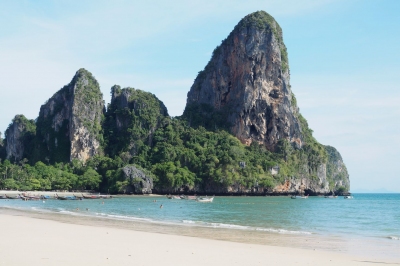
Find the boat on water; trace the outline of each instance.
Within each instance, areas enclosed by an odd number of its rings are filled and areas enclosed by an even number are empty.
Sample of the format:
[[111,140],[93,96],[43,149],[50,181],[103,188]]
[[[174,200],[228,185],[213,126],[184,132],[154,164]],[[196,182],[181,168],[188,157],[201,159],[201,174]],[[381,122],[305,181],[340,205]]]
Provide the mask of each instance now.
[[5,195],[7,199],[19,199],[22,197],[18,194],[19,195],[6,195],[8,194]]
[[41,194],[40,199],[51,199],[51,196],[47,195],[42,195]]
[[170,199],[179,199],[177,200],[184,199],[180,197],[182,196],[171,195],[167,195],[167,198]]
[[20,197],[21,199],[26,201],[29,200],[39,200],[42,198],[39,196],[25,195],[21,195]]
[[0,199],[7,199],[6,195],[0,195]]
[[197,198],[197,196],[186,196],[186,199],[189,200],[196,200]]
[[330,195],[332,196],[325,196],[325,198],[337,198],[339,196]]
[[113,197],[110,195],[105,195],[95,194],[85,195],[83,193],[81,198],[88,199],[110,199]]
[[209,203],[213,202],[214,197],[199,197],[195,200],[198,202],[211,202]]
[[354,197],[350,195],[346,196],[344,196],[344,199],[353,199]]
[[79,200],[79,198],[75,196],[59,196],[57,193],[56,195],[56,199],[61,200]]
[[299,195],[295,196],[291,196],[291,199],[307,199],[308,198],[308,194],[307,196],[302,196]]

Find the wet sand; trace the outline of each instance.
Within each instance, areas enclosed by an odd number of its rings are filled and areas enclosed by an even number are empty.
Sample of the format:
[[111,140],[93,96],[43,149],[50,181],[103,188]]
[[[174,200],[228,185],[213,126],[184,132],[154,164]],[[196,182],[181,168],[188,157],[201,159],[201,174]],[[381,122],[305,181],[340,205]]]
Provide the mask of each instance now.
[[[336,265],[385,265],[389,264],[400,265],[400,259],[392,258],[385,258],[371,254],[352,252],[344,247],[346,243],[341,239],[331,239],[327,242],[317,236],[300,236],[253,232],[195,227],[155,224],[143,222],[130,222],[89,217],[76,217],[69,215],[59,215],[12,210],[0,209],[0,218],[2,229],[0,265],[69,265],[74,264],[81,265],[85,264],[94,265],[154,265],[158,264],[171,265],[189,263],[193,265]],[[324,245],[329,242],[330,247]]]

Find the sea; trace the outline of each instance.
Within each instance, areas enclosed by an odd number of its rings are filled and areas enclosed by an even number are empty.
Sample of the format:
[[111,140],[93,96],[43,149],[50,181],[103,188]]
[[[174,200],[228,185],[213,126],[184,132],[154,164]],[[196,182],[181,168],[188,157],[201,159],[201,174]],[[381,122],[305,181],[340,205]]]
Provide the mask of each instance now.
[[400,259],[400,194],[355,194],[353,199],[344,199],[344,197],[330,198],[314,196],[307,199],[293,199],[283,196],[252,197],[248,196],[234,197],[225,196],[215,197],[213,203],[205,203],[188,200],[169,199],[163,196],[123,196],[107,199],[62,200],[51,199],[36,201],[8,200],[0,199],[0,211],[16,211],[30,214],[69,218],[69,222],[74,220],[81,221],[88,220],[127,226],[131,225],[133,229],[205,237],[224,240],[297,247],[354,253],[362,255],[368,254],[380,257],[385,256],[392,259]]

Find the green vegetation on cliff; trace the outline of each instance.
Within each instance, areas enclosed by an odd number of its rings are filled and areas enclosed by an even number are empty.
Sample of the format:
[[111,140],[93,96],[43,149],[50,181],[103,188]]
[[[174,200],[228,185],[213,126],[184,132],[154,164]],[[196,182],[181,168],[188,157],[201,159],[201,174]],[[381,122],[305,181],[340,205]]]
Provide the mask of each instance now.
[[[14,134],[18,131],[18,139],[14,139],[14,141],[20,143],[14,148],[18,150],[12,152],[18,153],[22,152],[22,158],[29,158],[34,151],[34,144],[36,132],[36,125],[34,120],[29,120],[23,115],[16,115],[12,121],[9,125],[5,133],[6,140],[4,144],[5,148],[7,144],[7,139],[9,135]],[[14,156],[10,156],[10,160],[15,161],[14,155]]]
[[71,144],[74,132],[84,128],[88,131],[88,136],[84,136],[85,139],[93,139],[99,142],[99,146],[103,144],[103,137],[101,124],[103,119],[103,97],[98,83],[91,73],[84,69],[79,69],[69,84],[65,86],[57,92],[41,107],[39,116],[36,122],[37,127],[35,143],[35,152],[31,160],[33,162],[41,161],[46,163],[67,162],[71,161]]
[[[96,155],[84,164],[76,159],[71,162],[62,162],[63,157],[55,153],[40,162],[30,165],[24,159],[18,164],[12,164],[7,160],[0,164],[0,187],[14,189],[67,189],[93,189],[105,192],[116,193],[123,192],[128,181],[124,179],[122,168],[131,163],[152,175],[156,191],[165,193],[183,191],[212,191],[216,193],[227,193],[229,190],[238,193],[255,190],[261,193],[269,191],[291,177],[302,178],[318,181],[318,170],[321,164],[327,164],[327,177],[332,190],[336,190],[343,186],[348,191],[348,185],[340,182],[346,178],[347,171],[336,171],[342,162],[340,155],[334,148],[319,144],[312,135],[306,120],[298,113],[305,142],[302,149],[295,148],[285,139],[280,140],[276,153],[269,151],[262,146],[254,142],[249,146],[244,145],[235,137],[223,130],[224,121],[218,120],[218,116],[210,110],[211,116],[207,118],[207,125],[200,124],[204,119],[195,120],[195,116],[202,113],[197,110],[191,110],[190,116],[178,118],[170,118],[164,105],[153,94],[130,88],[122,89],[118,86],[114,86],[111,91],[113,99],[108,108],[103,126],[106,156]],[[38,120],[36,132],[56,134],[48,119]],[[54,137],[58,137],[58,146],[65,140],[65,156],[69,150],[65,134],[68,125],[65,120],[62,126]],[[28,132],[35,133],[33,122],[21,118],[19,122],[27,124]],[[279,166],[279,173],[273,173],[270,169]],[[206,130],[204,126],[214,127],[213,131]],[[294,94],[291,99],[296,109]],[[27,153],[26,158],[31,159],[32,155]]]
[[2,139],[2,134],[0,131],[0,160],[3,160],[1,159],[6,158],[6,151],[3,138]]
[[[282,110],[269,109],[261,103],[253,116],[241,117],[232,126],[228,121],[231,114],[250,114],[250,108],[238,108],[241,104],[227,102],[227,96],[231,90],[251,90],[245,85],[253,82],[252,90],[258,90],[254,78],[261,72],[248,68],[245,73],[253,72],[250,79],[240,86],[238,81],[225,81],[219,88],[214,81],[210,86],[213,90],[199,101],[200,96],[193,97],[194,104],[188,104],[182,117],[171,118],[162,102],[153,94],[132,88],[123,88],[116,85],[111,88],[112,99],[106,112],[98,83],[90,72],[80,69],[69,84],[60,90],[42,106],[36,123],[23,117],[15,118],[27,128],[21,139],[25,148],[22,161],[12,163],[5,159],[4,144],[0,135],[0,188],[31,190],[74,190],[91,189],[104,192],[121,193],[128,187],[142,182],[135,177],[128,180],[124,171],[124,166],[133,165],[151,178],[156,192],[163,193],[185,192],[204,193],[273,193],[275,187],[290,186],[293,192],[306,182],[311,194],[315,191],[345,191],[349,189],[347,170],[339,153],[332,147],[322,145],[314,138],[305,118],[299,113],[295,96],[277,92],[271,101],[280,106]],[[204,80],[210,81],[215,66],[227,59],[228,47],[237,39],[242,41],[242,48],[250,33],[263,34],[264,46],[273,46],[273,56],[266,58],[275,62],[274,71],[269,74],[276,77],[275,84],[282,84],[283,90],[290,87],[287,77],[289,67],[286,48],[283,42],[282,30],[273,17],[263,11],[258,11],[243,18],[225,40],[213,51],[213,55],[203,71],[198,73],[193,90],[198,93]],[[247,147],[229,132],[234,126],[243,127],[238,121],[256,120],[260,117],[266,118],[257,125],[266,126],[260,130],[252,129],[256,125],[246,122],[246,138],[240,138],[252,143]],[[217,104],[208,102],[215,94],[215,90],[223,91]],[[237,65],[241,65],[244,51],[235,58]],[[269,125],[286,119],[291,118],[287,124]],[[235,99],[247,99],[249,95],[235,96],[229,96]],[[274,141],[273,145],[261,141],[264,137]],[[267,116],[272,112],[279,113],[281,117]],[[228,70],[222,74],[226,77],[233,74]],[[257,60],[250,57],[252,67]],[[285,131],[287,125],[297,126]],[[281,57],[281,65],[274,59]],[[271,138],[266,132],[275,132]],[[239,71],[236,76],[244,74]]]
[[154,132],[164,117],[168,115],[167,109],[161,101],[153,94],[132,88],[126,88],[122,89],[118,86],[113,86],[111,90],[112,101],[108,106],[103,127],[105,140],[106,152],[112,157],[123,152],[130,152],[127,154],[134,156],[138,153],[145,152],[152,144],[152,140]]
[[103,104],[103,96],[100,90],[100,86],[97,81],[92,74],[88,71],[82,68],[83,69],[78,70],[71,83],[75,85],[74,96],[74,106],[77,106],[73,111],[74,116],[78,123],[83,125],[89,132],[92,137],[98,140],[103,144],[103,139],[101,123],[104,118],[103,115],[102,102]]

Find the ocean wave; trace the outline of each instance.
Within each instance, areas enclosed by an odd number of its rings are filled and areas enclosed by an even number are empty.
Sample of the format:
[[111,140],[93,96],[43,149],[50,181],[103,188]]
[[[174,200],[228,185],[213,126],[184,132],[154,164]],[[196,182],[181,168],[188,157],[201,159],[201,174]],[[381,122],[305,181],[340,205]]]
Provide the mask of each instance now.
[[387,238],[391,239],[392,240],[400,240],[400,237],[394,236],[388,236]]
[[105,218],[118,219],[127,220],[138,221],[142,221],[153,222],[153,220],[151,219],[146,218],[142,218],[131,216],[119,215],[113,214],[99,213],[95,213],[96,215],[101,216]]
[[303,231],[293,231],[282,229],[263,228],[256,228],[257,231],[261,231],[277,233],[286,234],[304,234],[309,235],[313,234],[311,232]]
[[184,220],[181,222],[188,224],[196,224],[196,222],[191,220]]
[[303,231],[297,231],[281,229],[267,228],[254,227],[241,225],[232,224],[218,223],[212,223],[200,221],[186,220],[182,220],[182,223],[186,225],[191,226],[189,225],[196,226],[208,227],[217,228],[228,229],[243,230],[258,231],[275,233],[284,234],[296,234],[309,235],[313,234],[311,232]]
[[247,230],[252,228],[248,226],[244,226],[232,224],[216,223],[210,223],[211,226],[215,228],[223,228],[236,229]]
[[59,213],[65,214],[76,215],[80,215],[80,214],[75,212],[64,210],[63,211],[59,211]]

